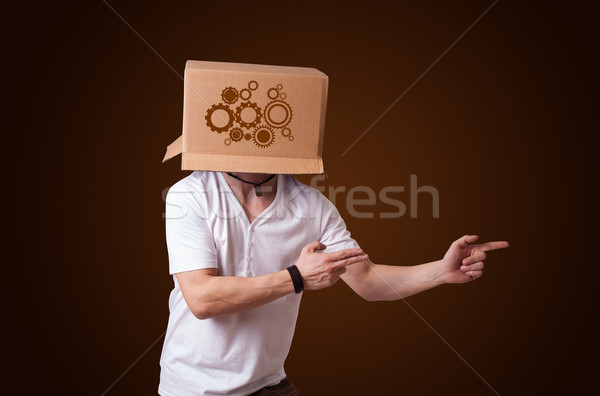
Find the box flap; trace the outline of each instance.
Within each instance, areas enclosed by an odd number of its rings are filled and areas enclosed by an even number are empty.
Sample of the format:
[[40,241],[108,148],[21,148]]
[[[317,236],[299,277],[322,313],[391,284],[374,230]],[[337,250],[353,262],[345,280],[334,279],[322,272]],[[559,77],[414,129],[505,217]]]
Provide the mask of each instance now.
[[163,159],[163,163],[176,156],[182,153],[182,145],[183,135],[180,135],[175,141],[168,146],[165,155]]

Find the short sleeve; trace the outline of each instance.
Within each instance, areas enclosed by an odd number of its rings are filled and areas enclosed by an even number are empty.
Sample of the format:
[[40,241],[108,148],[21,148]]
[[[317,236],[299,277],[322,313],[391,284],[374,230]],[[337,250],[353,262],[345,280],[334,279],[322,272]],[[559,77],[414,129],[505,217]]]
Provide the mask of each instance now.
[[323,210],[320,242],[326,245],[328,247],[323,252],[331,252],[338,251],[343,249],[356,248],[360,247],[356,241],[351,237],[351,233],[347,229],[345,223],[337,209],[327,198],[323,196]]
[[171,188],[167,194],[166,199],[165,221],[166,225],[166,237],[169,261],[169,270],[170,274],[187,271],[209,268],[217,268],[217,255],[213,236],[207,224],[206,218],[202,216],[202,212],[199,200],[192,191],[183,191]]

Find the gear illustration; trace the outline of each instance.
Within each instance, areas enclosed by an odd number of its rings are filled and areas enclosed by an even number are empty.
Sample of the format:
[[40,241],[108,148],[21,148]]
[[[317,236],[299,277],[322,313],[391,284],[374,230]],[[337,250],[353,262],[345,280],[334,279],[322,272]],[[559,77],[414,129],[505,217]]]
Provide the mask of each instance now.
[[250,133],[245,133],[244,135],[244,139],[247,141],[251,140],[252,138],[252,134]]
[[231,87],[226,87],[222,92],[221,96],[222,100],[226,103],[231,104],[235,103],[238,99],[239,98],[239,94],[237,90],[235,88]]
[[283,85],[281,84],[277,84],[276,88],[278,91],[283,89]]
[[[214,132],[221,133],[227,131],[233,125],[234,119],[234,114],[232,110],[226,105],[222,103],[212,105],[210,109],[208,109],[205,117],[207,126]],[[215,115],[214,113],[218,110],[222,110],[226,113],[221,112]],[[215,121],[218,125],[225,124],[220,127],[215,125]]]
[[282,136],[286,137],[291,136],[292,132],[290,128],[286,127],[285,127],[281,130]]
[[264,118],[267,123],[271,126],[275,128],[283,128],[287,126],[292,119],[293,114],[291,108],[285,101],[279,100],[275,100],[266,105],[264,112]]
[[287,98],[287,94],[283,92],[280,92],[279,97],[279,99],[284,100],[288,99]]
[[225,145],[231,145],[232,142],[231,139],[227,138],[224,140]]
[[236,127],[231,130],[229,134],[231,141],[237,142],[242,140],[244,134],[242,130],[241,129]]
[[260,121],[262,114],[261,109],[256,103],[252,102],[242,102],[236,109],[235,115],[235,119],[241,127],[248,128],[252,128],[256,126]]
[[246,100],[250,99],[252,95],[252,94],[251,90],[247,88],[243,88],[240,92],[240,95],[241,99]]
[[252,137],[254,143],[258,146],[262,148],[266,148],[273,144],[275,137],[275,133],[273,132],[273,128],[268,125],[258,125],[254,131]]
[[275,88],[270,88],[267,92],[267,96],[271,99],[273,100],[278,98],[279,94],[279,91]]
[[248,88],[253,91],[257,89],[258,88],[258,84],[257,81],[253,80],[251,80],[248,84]]
[[293,141],[294,140],[294,136],[290,136],[288,137],[289,141]]

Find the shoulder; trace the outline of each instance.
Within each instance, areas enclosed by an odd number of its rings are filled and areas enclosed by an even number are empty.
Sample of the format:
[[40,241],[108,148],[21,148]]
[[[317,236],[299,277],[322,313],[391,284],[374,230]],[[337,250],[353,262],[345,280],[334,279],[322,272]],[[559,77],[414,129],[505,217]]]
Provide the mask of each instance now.
[[322,192],[313,187],[312,187],[301,182],[291,175],[282,175],[285,181],[284,186],[284,195],[287,202],[293,204],[298,207],[303,207],[312,211],[317,210],[322,212],[334,210],[335,207]]
[[215,172],[199,171],[195,171],[176,182],[169,190],[169,192],[180,192],[205,191],[215,185],[217,181],[217,176]]
[[170,187],[165,198],[167,205],[175,205],[185,207],[205,207],[207,203],[207,193],[218,188],[218,176],[215,172],[195,171],[183,178]]
[[308,198],[315,198],[327,200],[325,196],[318,190],[299,181],[292,175],[281,175],[284,181],[284,192],[286,196],[293,198],[305,199]]

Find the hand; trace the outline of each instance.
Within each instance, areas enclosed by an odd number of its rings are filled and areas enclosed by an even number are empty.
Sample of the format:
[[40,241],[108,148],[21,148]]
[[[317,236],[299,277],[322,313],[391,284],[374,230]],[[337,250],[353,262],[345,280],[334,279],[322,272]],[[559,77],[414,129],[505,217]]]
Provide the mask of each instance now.
[[360,249],[348,249],[327,253],[319,253],[316,251],[326,249],[326,246],[318,241],[314,241],[303,248],[296,265],[303,279],[305,290],[319,290],[333,285],[346,270],[346,266],[368,259],[368,256]]
[[448,283],[464,283],[478,279],[483,275],[484,261],[486,258],[486,251],[494,250],[508,247],[510,245],[505,241],[497,241],[478,244],[472,244],[480,238],[476,235],[465,235],[465,236],[453,242],[449,249],[442,260],[442,269],[445,274],[445,281]]

